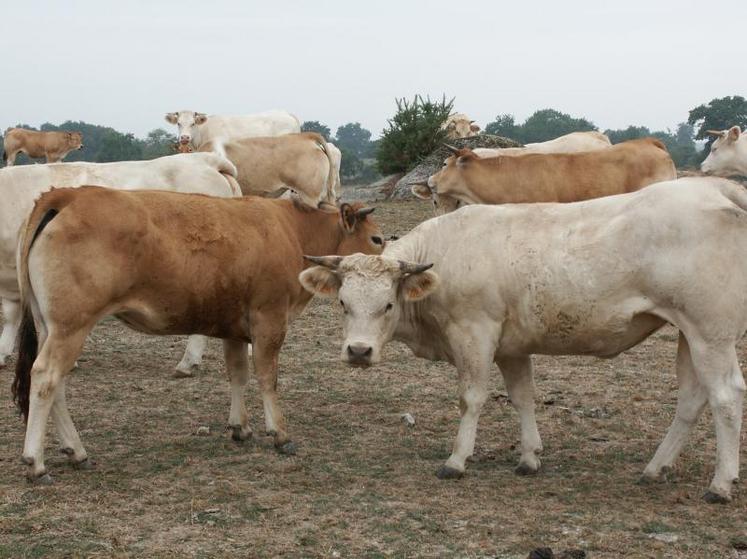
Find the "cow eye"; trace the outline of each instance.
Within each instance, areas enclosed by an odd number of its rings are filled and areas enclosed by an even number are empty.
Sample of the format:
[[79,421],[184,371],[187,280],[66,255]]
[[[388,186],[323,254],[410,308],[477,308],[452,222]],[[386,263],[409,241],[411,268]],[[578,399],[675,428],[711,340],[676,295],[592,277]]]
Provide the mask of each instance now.
[[393,305],[392,303],[388,303],[386,307],[385,312],[386,312],[390,311],[393,307]]
[[372,242],[377,245],[383,246],[383,239],[379,236],[372,236],[371,239]]
[[340,302],[342,308],[345,314],[346,313],[347,315],[347,309],[343,301],[341,299]]

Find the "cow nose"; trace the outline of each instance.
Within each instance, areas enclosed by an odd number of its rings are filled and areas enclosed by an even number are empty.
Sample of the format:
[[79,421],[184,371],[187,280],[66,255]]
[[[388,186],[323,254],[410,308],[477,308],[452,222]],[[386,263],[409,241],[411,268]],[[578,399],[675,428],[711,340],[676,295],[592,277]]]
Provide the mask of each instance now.
[[347,352],[348,362],[355,364],[369,364],[373,351],[372,347],[364,344],[351,344],[347,346]]
[[190,137],[186,135],[182,135],[180,138],[180,141],[183,143],[188,143],[190,139]]

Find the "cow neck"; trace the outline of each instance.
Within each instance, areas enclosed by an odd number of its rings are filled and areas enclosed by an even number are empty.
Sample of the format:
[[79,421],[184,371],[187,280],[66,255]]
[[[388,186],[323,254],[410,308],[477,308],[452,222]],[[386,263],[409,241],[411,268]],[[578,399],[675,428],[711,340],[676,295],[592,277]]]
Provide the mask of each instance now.
[[320,256],[333,254],[337,254],[338,248],[342,242],[345,234],[339,224],[339,215],[318,210],[299,210],[303,212],[302,218],[304,225],[300,232],[299,239],[304,254],[315,256]]

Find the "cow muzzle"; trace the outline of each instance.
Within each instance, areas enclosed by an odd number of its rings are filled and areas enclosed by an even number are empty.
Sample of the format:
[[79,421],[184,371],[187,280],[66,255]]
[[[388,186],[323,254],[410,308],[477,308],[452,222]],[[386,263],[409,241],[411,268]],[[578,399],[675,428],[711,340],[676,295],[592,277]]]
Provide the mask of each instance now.
[[179,142],[184,145],[189,144],[191,140],[191,136],[183,135],[179,137]]
[[367,367],[372,364],[373,348],[366,344],[354,343],[349,345],[348,344],[344,353],[344,360],[349,364],[353,366],[363,367]]

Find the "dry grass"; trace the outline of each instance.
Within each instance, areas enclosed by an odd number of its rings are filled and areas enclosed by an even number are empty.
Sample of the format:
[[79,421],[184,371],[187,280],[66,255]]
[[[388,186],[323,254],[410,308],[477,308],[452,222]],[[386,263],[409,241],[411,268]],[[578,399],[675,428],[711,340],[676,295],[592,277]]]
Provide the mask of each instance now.
[[[747,536],[747,510],[744,491],[728,506],[708,506],[699,499],[712,474],[715,445],[710,415],[705,415],[677,465],[675,482],[643,487],[635,482],[672,419],[677,393],[673,370],[676,334],[668,328],[615,360],[537,357],[536,361],[538,420],[545,445],[542,474],[532,478],[516,477],[518,418],[506,400],[500,375],[494,374],[494,390],[482,416],[476,458],[461,481],[439,481],[433,474],[449,454],[458,423],[455,372],[451,366],[417,360],[401,345],[391,344],[385,365],[364,371],[348,369],[338,362],[340,335],[337,306],[316,300],[293,327],[281,358],[280,394],[292,434],[301,447],[296,458],[278,456],[267,438],[236,445],[223,431],[230,404],[218,342],[211,342],[202,372],[194,379],[176,380],[169,378],[184,346],[184,339],[150,337],[134,333],[111,319],[100,325],[91,336],[68,389],[72,414],[97,468],[90,472],[74,472],[57,452],[53,434],[48,441],[48,466],[57,483],[46,489],[26,484],[21,463],[22,427],[7,396],[0,406],[0,557],[228,557],[523,557],[537,545],[586,549],[591,557],[735,557],[730,540]],[[377,214],[387,233],[403,233],[430,212],[428,205],[414,202],[382,205]],[[260,402],[253,383],[248,395],[255,433],[263,427]],[[398,415],[410,411],[418,421],[413,429],[404,429]],[[10,395],[11,369],[0,372],[2,393]],[[677,535],[676,543],[663,543],[651,537],[663,532]],[[195,435],[199,426],[210,426],[209,436]],[[740,345],[740,358],[747,356],[747,344]]]

